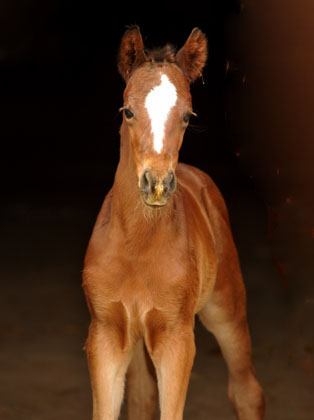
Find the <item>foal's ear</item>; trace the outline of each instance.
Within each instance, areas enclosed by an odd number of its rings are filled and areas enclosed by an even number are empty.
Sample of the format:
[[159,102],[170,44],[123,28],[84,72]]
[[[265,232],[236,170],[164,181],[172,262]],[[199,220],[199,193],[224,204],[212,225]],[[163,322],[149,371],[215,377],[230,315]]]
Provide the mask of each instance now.
[[125,32],[122,38],[118,56],[118,69],[124,80],[127,82],[135,68],[144,62],[146,58],[145,57],[143,40],[138,26],[132,26]]
[[202,76],[202,70],[205,65],[207,57],[207,39],[204,33],[198,28],[194,28],[191,33],[184,46],[180,49],[176,55],[176,62],[183,71],[189,83],[193,83],[197,79]]

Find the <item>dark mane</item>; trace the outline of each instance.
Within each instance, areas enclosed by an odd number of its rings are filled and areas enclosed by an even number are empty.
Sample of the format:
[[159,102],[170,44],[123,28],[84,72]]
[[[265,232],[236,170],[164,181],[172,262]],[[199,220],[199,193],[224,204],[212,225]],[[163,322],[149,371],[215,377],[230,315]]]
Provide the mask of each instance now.
[[170,44],[167,44],[163,47],[161,47],[150,50],[145,49],[145,53],[147,61],[153,63],[165,63],[163,62],[173,63],[175,62],[175,58],[176,50],[174,46]]

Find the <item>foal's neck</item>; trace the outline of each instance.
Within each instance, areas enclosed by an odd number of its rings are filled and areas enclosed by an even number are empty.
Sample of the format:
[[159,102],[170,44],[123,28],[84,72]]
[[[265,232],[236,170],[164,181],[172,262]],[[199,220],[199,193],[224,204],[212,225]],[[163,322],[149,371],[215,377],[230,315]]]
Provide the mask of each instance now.
[[140,195],[138,184],[138,178],[131,143],[127,132],[122,126],[120,132],[121,136],[120,155],[120,160],[116,171],[113,192],[113,217],[117,218],[119,222],[127,234],[143,235],[152,233],[156,228],[160,229],[163,225],[169,228],[175,217],[174,204],[174,197],[170,198],[169,202],[166,206],[159,209],[152,209],[145,205]]

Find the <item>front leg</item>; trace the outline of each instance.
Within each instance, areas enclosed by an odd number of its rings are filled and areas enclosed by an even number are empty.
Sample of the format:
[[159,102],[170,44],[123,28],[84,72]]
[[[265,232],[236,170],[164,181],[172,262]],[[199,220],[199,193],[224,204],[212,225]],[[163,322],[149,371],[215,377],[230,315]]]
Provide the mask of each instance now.
[[195,354],[194,333],[190,331],[169,336],[163,347],[161,352],[153,359],[156,367],[159,386],[161,415],[161,420],[182,420],[188,385]]
[[176,325],[169,328],[164,321],[159,311],[153,310],[148,314],[147,321],[148,330],[146,337],[146,344],[157,373],[161,416],[161,420],[182,420],[185,401],[191,371],[195,355],[195,348],[193,328],[193,323],[190,325]]
[[132,347],[124,339],[121,333],[122,329],[120,324],[108,324],[98,320],[93,319],[90,326],[88,339],[86,345],[86,350],[93,394],[93,420],[115,420],[118,418],[124,391],[124,385],[126,372],[132,356]]

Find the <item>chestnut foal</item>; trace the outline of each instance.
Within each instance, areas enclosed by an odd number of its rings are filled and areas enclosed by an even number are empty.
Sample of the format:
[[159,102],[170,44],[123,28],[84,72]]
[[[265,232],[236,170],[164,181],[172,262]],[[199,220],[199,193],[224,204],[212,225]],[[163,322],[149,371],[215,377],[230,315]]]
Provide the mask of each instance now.
[[189,85],[200,76],[207,57],[207,39],[197,27],[193,30],[183,47],[176,54],[170,46],[149,52],[145,51],[139,28],[135,26],[125,32],[120,46],[118,68],[126,83],[124,99],[120,158],[113,187],[106,197],[97,219],[87,251],[83,276],[83,284],[91,316],[91,321],[86,349],[93,393],[93,420],[110,420],[118,418],[123,397],[125,376],[127,376],[128,415],[131,420],[153,420],[156,414],[158,395],[162,420],[177,420],[182,419],[189,378],[195,354],[194,333],[194,318],[196,313],[206,328],[214,334],[220,346],[229,370],[228,392],[238,420],[260,420],[264,418],[264,398],[252,366],[250,339],[246,315],[246,295],[224,201],[213,181],[204,173],[196,168],[178,162],[178,154],[189,119],[193,113]]

